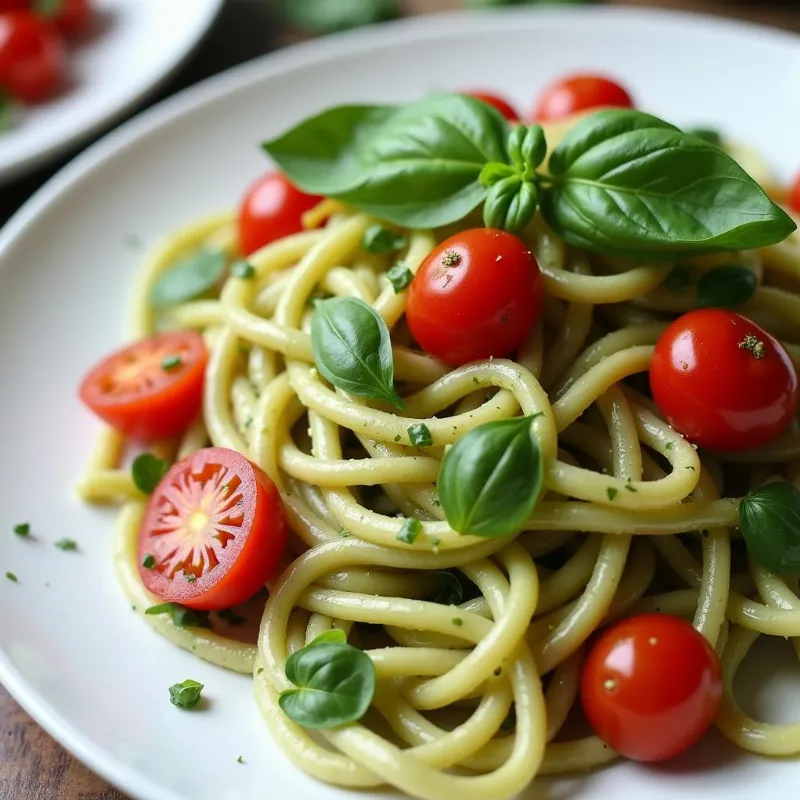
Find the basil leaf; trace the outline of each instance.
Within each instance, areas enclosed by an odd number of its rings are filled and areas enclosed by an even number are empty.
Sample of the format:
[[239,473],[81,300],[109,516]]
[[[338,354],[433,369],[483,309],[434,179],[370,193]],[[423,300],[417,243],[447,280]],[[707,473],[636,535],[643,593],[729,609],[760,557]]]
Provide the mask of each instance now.
[[241,259],[233,263],[230,271],[232,276],[244,280],[250,280],[254,278],[256,273],[255,269],[248,261]]
[[56,547],[61,550],[66,552],[75,551],[78,549],[78,544],[75,540],[68,538],[63,538],[54,543]]
[[722,150],[641,112],[619,110],[595,113],[574,127],[549,160],[552,182],[541,197],[542,212],[554,231],[568,243],[617,256],[633,258],[666,258],[681,254],[757,248],[783,240],[797,227],[790,217],[778,207],[739,165]]
[[483,167],[479,176],[479,182],[486,187],[490,187],[506,178],[513,177],[516,173],[514,168],[508,164],[497,162],[490,162]]
[[697,288],[699,304],[703,307],[732,308],[743,304],[750,300],[757,290],[758,282],[755,273],[742,265],[730,264],[714,268],[703,274],[699,279]]
[[419,519],[413,518],[406,518],[396,536],[396,539],[405,543],[410,544],[414,543],[422,531],[422,525]]
[[800,574],[800,491],[788,482],[776,482],[765,485],[744,497],[739,507],[739,526],[748,549],[755,561],[763,567],[776,574]]
[[31,527],[29,523],[20,523],[13,526],[13,531],[15,535],[21,538],[26,538],[30,536],[30,529]]
[[283,0],[282,7],[286,18],[294,24],[316,33],[327,33],[345,30],[388,20],[397,16],[399,12],[398,0]]
[[718,147],[722,147],[724,142],[723,138],[719,131],[708,128],[695,128],[685,131],[690,135],[703,140]]
[[146,615],[169,615],[173,623],[178,627],[197,627],[210,628],[211,626],[208,612],[204,611],[196,611],[173,602],[169,602],[150,607],[144,611]]
[[280,707],[289,718],[304,727],[316,729],[328,729],[358,720],[366,713],[374,696],[376,680],[375,668],[370,658],[362,651],[347,644],[325,641],[319,643],[315,641],[290,656],[286,663],[286,677],[299,688],[283,691],[279,698]]
[[147,554],[143,557],[142,562],[142,566],[146,569],[152,569],[155,567],[156,563],[155,557],[151,554]]
[[402,264],[397,264],[389,269],[386,274],[394,290],[398,294],[406,289],[411,283],[413,279],[413,274],[409,268]]
[[439,497],[447,520],[452,528],[462,534],[490,537],[498,537],[518,532],[538,501],[543,485],[543,461],[537,440],[532,431],[534,415],[484,424],[466,434],[445,454],[438,481]]
[[134,483],[139,490],[146,494],[151,494],[169,470],[170,466],[169,462],[150,453],[142,453],[133,460],[132,467],[132,478]]
[[511,162],[526,179],[533,176],[535,168],[542,163],[547,153],[547,144],[544,132],[540,125],[518,125],[511,131],[508,141],[508,154]]
[[407,428],[409,440],[412,445],[418,447],[429,447],[433,445],[433,439],[429,429],[424,423],[418,423]]
[[152,304],[157,307],[164,307],[179,304],[197,298],[212,289],[222,277],[226,266],[226,256],[222,251],[202,249],[192,256],[181,261],[163,274],[153,286],[151,297]]
[[191,679],[188,679],[181,683],[172,685],[169,689],[170,701],[172,704],[181,708],[190,710],[196,708],[200,700],[204,685]]
[[358,396],[386,401],[401,409],[404,404],[394,388],[394,364],[389,331],[382,317],[370,306],[361,300],[353,297],[339,297],[319,302],[312,316],[311,327],[312,349],[318,371],[333,385]]
[[340,629],[332,628],[332,629],[316,637],[311,644],[320,644],[325,642],[342,643],[342,644],[346,643],[347,639],[345,632]]
[[353,207],[395,224],[415,228],[433,228],[459,221],[482,202],[486,193],[478,178],[486,162],[506,162],[506,143],[510,129],[508,121],[495,109],[467,95],[441,93],[404,106],[390,107],[346,107],[335,109],[306,121],[264,147],[288,177],[304,191],[334,197]]
[[364,235],[362,245],[365,250],[371,253],[384,254],[396,252],[407,246],[408,242],[407,236],[401,233],[392,230],[381,225],[372,225],[366,231]]
[[502,229],[514,234],[520,233],[531,220],[536,210],[538,202],[538,192],[535,185],[528,181],[524,181],[518,176],[504,179],[493,185],[489,191],[484,207],[483,214],[484,223],[487,228]]

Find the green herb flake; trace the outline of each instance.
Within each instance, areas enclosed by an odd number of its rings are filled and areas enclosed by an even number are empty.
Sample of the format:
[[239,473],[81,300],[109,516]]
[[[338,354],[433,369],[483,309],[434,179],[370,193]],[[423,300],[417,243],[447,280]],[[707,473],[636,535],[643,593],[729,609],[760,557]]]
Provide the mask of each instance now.
[[15,583],[19,582],[16,574],[12,572],[9,571],[5,573],[5,577],[10,581]]
[[362,245],[367,252],[378,254],[386,254],[396,252],[406,247],[408,243],[408,239],[406,235],[394,231],[381,225],[376,224],[369,227],[363,236]]
[[66,552],[69,551],[76,551],[78,548],[78,544],[75,540],[68,538],[64,538],[55,542],[55,546],[59,549]]
[[240,626],[246,622],[246,618],[238,614],[232,609],[225,609],[217,612],[219,617],[232,627]]
[[191,679],[187,679],[181,683],[172,685],[169,689],[170,701],[174,706],[189,710],[196,708],[200,701],[204,685]]
[[28,538],[30,535],[30,523],[21,523],[13,526],[13,531],[15,535],[21,538]]
[[211,626],[208,612],[193,610],[176,603],[169,602],[146,608],[145,615],[169,615],[173,623],[178,627],[193,627],[210,628]]
[[402,436],[399,434],[397,434],[394,438],[393,442],[399,442],[402,440]]
[[626,483],[624,488],[630,492],[636,493],[639,490],[633,486],[629,483]]
[[345,539],[343,538],[348,538],[352,535],[351,534],[348,530],[344,529],[341,529],[338,533],[339,537]]
[[197,578],[197,576],[193,573],[185,573],[185,578],[187,582],[188,583],[192,584],[196,582]]
[[422,531],[422,525],[419,519],[413,518],[406,518],[396,536],[396,540],[409,544],[413,544]]
[[432,538],[431,540],[431,544],[434,549],[435,549],[439,547],[441,543],[439,538]]
[[464,626],[463,625],[463,621],[460,617],[456,617],[452,619],[452,624],[458,627]]
[[259,667],[257,670],[257,674],[261,675],[264,671],[264,669],[263,667]]
[[144,556],[142,562],[142,566],[146,569],[152,569],[156,566],[156,561],[154,556],[150,554]]
[[414,446],[419,447],[429,447],[433,445],[433,439],[429,429],[425,423],[419,423],[408,427],[407,431],[410,443]]
[[413,274],[409,268],[401,264],[394,266],[387,271],[387,276],[396,294],[398,294],[405,290],[411,283],[413,279]]
[[184,363],[180,355],[171,355],[164,358],[161,363],[161,368],[165,371],[169,372],[177,369]]
[[238,756],[237,761],[238,764],[244,764],[244,760],[242,755]]
[[244,280],[252,280],[256,274],[255,268],[247,260],[237,260],[231,267],[231,276]]
[[606,491],[609,501],[613,501],[618,494],[618,490],[613,487],[607,487]]
[[674,442],[673,441],[669,441],[665,443],[664,447],[665,451],[667,451],[672,450],[674,446]]
[[131,467],[133,481],[136,487],[142,492],[146,494],[152,494],[152,493],[169,470],[169,462],[156,456],[151,453],[142,453],[135,458]]

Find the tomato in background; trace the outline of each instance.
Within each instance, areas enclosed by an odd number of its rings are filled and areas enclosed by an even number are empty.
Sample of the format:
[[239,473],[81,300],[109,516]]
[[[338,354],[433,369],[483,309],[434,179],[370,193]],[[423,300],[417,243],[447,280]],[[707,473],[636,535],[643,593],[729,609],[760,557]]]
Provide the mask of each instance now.
[[510,122],[520,122],[520,117],[515,108],[506,100],[502,97],[494,93],[481,91],[469,90],[462,93],[492,106],[497,110]]
[[797,178],[790,191],[789,198],[789,205],[794,212],[800,215],[800,174],[798,174]]
[[598,736],[623,756],[634,760],[648,762],[665,760],[679,755],[698,741],[716,719],[723,691],[719,661],[708,641],[687,622],[679,618],[660,614],[644,614],[623,620],[605,630],[592,645],[582,671],[580,693],[585,714]]
[[92,0],[60,0],[50,15],[53,23],[66,38],[77,38],[89,30],[94,14],[93,4]]
[[786,430],[796,413],[798,406],[798,383],[795,369],[785,349],[773,336],[742,315],[722,309],[701,309],[684,314],[669,326],[657,343],[650,368],[650,385],[653,397],[667,421],[690,441],[712,450],[732,452],[756,448],[769,442]]
[[603,76],[590,74],[580,74],[565,78],[549,86],[541,96],[534,114],[534,122],[548,122],[566,118],[578,112],[605,107],[632,108],[634,104],[630,94],[619,84]]
[[436,247],[420,267],[408,290],[406,317],[413,336],[424,350],[449,364],[458,365],[483,358],[508,356],[524,343],[539,317],[543,298],[543,286],[538,264],[529,247],[519,238],[505,231],[477,227],[457,234]]

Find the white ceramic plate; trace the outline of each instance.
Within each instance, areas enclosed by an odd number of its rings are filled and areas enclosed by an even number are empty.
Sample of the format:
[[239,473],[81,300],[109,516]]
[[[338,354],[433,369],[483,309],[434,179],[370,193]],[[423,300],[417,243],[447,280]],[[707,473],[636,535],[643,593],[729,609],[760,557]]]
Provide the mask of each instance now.
[[[484,85],[503,89],[525,108],[549,79],[576,68],[601,68],[623,78],[643,105],[680,124],[709,123],[761,146],[785,177],[800,165],[800,39],[777,32],[683,15],[586,8],[546,12],[518,11],[490,16],[456,16],[412,21],[304,45],[232,71],[146,113],[83,154],[39,192],[0,234],[0,405],[2,464],[0,487],[0,574],[13,569],[20,583],[0,579],[0,679],[36,719],[89,766],[140,800],[229,800],[367,798],[327,788],[298,772],[273,744],[253,705],[249,680],[203,664],[160,638],[132,613],[114,581],[110,543],[113,515],[81,506],[71,493],[97,427],[74,399],[81,371],[123,339],[127,288],[138,259],[128,241],[133,234],[148,243],[195,216],[233,205],[247,182],[267,166],[257,143],[321,107],[343,101],[394,101],[413,98],[433,89]],[[800,761],[774,761],[741,755],[712,735],[687,757],[660,769],[623,763],[585,777],[537,786],[530,798],[732,798],[779,793],[797,797]],[[753,707],[775,722],[800,718],[800,691],[772,652],[743,673]],[[182,713],[169,704],[167,686],[190,676],[205,683],[212,707],[202,713]],[[10,532],[13,523],[30,520],[36,540],[19,540]],[[79,553],[61,553],[52,543],[67,534],[81,542]]]
[[34,107],[18,109],[13,128],[0,134],[0,185],[67,150],[95,131],[112,122],[166,79],[198,43],[213,21],[224,0],[97,0],[96,32],[69,52],[70,86],[53,100]]

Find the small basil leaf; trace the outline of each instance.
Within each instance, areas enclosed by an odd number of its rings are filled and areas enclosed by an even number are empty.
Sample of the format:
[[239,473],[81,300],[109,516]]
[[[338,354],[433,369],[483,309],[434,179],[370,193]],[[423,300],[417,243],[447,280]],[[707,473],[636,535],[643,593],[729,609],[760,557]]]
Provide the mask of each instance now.
[[399,531],[396,536],[396,539],[408,544],[413,544],[416,540],[422,531],[422,524],[417,518],[406,518],[403,522]]
[[329,33],[363,26],[395,18],[399,12],[398,0],[283,0],[283,11],[289,22],[316,33]]
[[439,587],[435,595],[431,598],[433,602],[445,605],[458,605],[464,601],[464,590],[462,585],[456,574],[450,571],[440,571],[435,573],[439,583]]
[[254,278],[256,273],[255,269],[248,261],[241,259],[233,263],[230,270],[232,276],[244,280],[250,280]]
[[133,482],[139,490],[146,494],[151,494],[169,470],[169,462],[150,453],[142,453],[133,460],[132,467],[132,474]]
[[347,637],[344,631],[336,628],[333,628],[314,638],[310,644],[317,645],[327,642],[332,643],[339,643],[343,644],[347,642]]
[[289,718],[304,727],[316,729],[328,729],[359,720],[368,710],[375,692],[376,677],[373,662],[363,651],[346,644],[332,642],[312,643],[306,647],[293,653],[286,662],[286,677],[299,688],[283,691],[279,698],[280,707]]
[[392,230],[381,225],[376,224],[369,227],[364,234],[362,244],[364,249],[370,253],[383,254],[392,253],[400,250],[407,246],[408,242],[408,237],[404,234]]
[[687,134],[703,140],[718,147],[723,147],[723,138],[719,131],[708,128],[694,128],[686,131]]
[[157,307],[176,305],[196,298],[211,290],[220,280],[226,268],[226,256],[222,251],[203,249],[172,267],[159,278],[153,287],[151,297],[152,304]]
[[395,292],[399,293],[405,290],[411,283],[413,279],[413,274],[409,268],[402,264],[398,264],[387,270],[387,276]]
[[209,613],[205,611],[197,611],[188,608],[176,603],[169,602],[150,607],[144,611],[146,615],[169,615],[173,623],[178,627],[196,627],[211,628]]
[[531,220],[536,210],[538,202],[538,192],[535,185],[518,177],[512,177],[501,180],[490,188],[484,207],[483,216],[485,227],[501,229],[514,234],[520,233]]
[[410,443],[414,446],[419,447],[429,447],[433,445],[433,439],[429,429],[424,423],[418,423],[408,427],[407,431]]
[[186,709],[194,709],[199,703],[204,685],[191,679],[187,679],[183,683],[175,684],[169,688],[170,702],[174,705]]
[[515,171],[513,167],[507,164],[498,162],[491,162],[484,166],[479,176],[479,182],[486,187],[490,187],[504,179],[516,175]]
[[730,264],[714,268],[703,274],[699,279],[697,288],[699,305],[703,307],[732,308],[743,304],[750,300],[757,290],[758,283],[756,275],[752,270],[740,265]]
[[75,540],[68,538],[63,538],[55,542],[55,547],[63,551],[68,552],[72,552],[78,550],[78,544]]
[[439,495],[446,518],[451,527],[460,533],[489,537],[505,536],[519,531],[538,501],[543,485],[543,461],[538,442],[532,431],[534,415],[484,424],[466,434],[445,454],[438,481]]
[[382,317],[370,306],[358,298],[340,297],[318,302],[312,316],[311,327],[312,348],[317,368],[324,378],[337,387],[359,396],[386,401],[401,409],[404,404],[394,388],[394,364],[389,331]]
[[535,168],[541,164],[547,153],[547,144],[544,132],[540,125],[532,125],[528,126],[518,125],[511,131],[508,141],[508,153],[512,163],[524,177],[529,178],[533,175]]
[[763,567],[776,574],[800,574],[800,491],[788,482],[774,482],[757,489],[743,498],[739,510],[739,526],[748,549],[755,561]]

